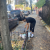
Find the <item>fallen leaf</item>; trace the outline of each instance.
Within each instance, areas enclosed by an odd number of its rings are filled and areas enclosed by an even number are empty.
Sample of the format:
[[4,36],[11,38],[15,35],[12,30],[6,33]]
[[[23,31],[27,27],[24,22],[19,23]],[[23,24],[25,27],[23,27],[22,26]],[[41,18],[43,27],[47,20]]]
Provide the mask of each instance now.
[[43,49],[41,46],[40,49]]

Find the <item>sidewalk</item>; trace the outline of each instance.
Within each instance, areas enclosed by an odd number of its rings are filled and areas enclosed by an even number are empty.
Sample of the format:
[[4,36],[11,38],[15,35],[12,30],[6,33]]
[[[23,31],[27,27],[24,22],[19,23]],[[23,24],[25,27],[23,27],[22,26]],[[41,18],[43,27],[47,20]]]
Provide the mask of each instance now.
[[[29,41],[28,42],[27,50],[50,50],[50,34],[47,30],[43,25],[39,18],[38,18],[36,14],[31,15],[33,14],[29,15],[29,17],[32,17],[36,19],[36,25],[34,34],[34,38],[33,38]],[[24,26],[26,23],[25,22],[23,23],[24,22],[21,23],[12,31],[17,32],[23,32],[24,30]],[[14,36],[17,38],[19,36]]]
[[[34,35],[35,37],[31,39],[31,41],[30,41],[31,43],[29,43],[27,48],[28,50],[50,50],[50,34],[47,30],[43,25],[41,22],[38,18],[36,18],[38,16],[34,14],[34,15],[30,15],[29,17],[32,17],[36,19],[36,27],[35,27],[35,32],[34,32]],[[30,45],[31,44],[31,45]]]

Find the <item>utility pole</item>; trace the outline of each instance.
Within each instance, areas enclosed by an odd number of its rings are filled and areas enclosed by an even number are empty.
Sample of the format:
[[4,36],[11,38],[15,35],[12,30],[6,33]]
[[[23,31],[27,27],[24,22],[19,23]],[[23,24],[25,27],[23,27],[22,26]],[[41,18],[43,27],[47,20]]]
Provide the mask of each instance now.
[[26,9],[26,0],[25,1],[25,11]]
[[32,14],[32,0],[30,0],[30,2],[31,12]]
[[6,0],[0,0],[0,15],[1,27],[1,34],[3,45],[3,50],[12,50],[10,37],[9,29],[8,24],[7,11],[6,4]]

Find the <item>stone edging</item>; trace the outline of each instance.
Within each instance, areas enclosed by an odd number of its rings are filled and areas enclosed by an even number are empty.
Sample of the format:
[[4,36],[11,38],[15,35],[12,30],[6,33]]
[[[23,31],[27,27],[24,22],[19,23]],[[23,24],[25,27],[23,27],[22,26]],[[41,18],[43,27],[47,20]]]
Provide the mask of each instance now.
[[42,19],[41,22],[46,26],[45,27],[50,33],[50,30],[47,25],[45,25],[45,23]]

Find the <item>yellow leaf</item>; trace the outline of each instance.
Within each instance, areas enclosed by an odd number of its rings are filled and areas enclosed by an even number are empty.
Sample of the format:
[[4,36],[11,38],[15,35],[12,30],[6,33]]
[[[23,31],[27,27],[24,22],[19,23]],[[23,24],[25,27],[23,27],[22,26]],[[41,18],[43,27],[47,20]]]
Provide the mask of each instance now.
[[40,49],[43,49],[41,46]]

